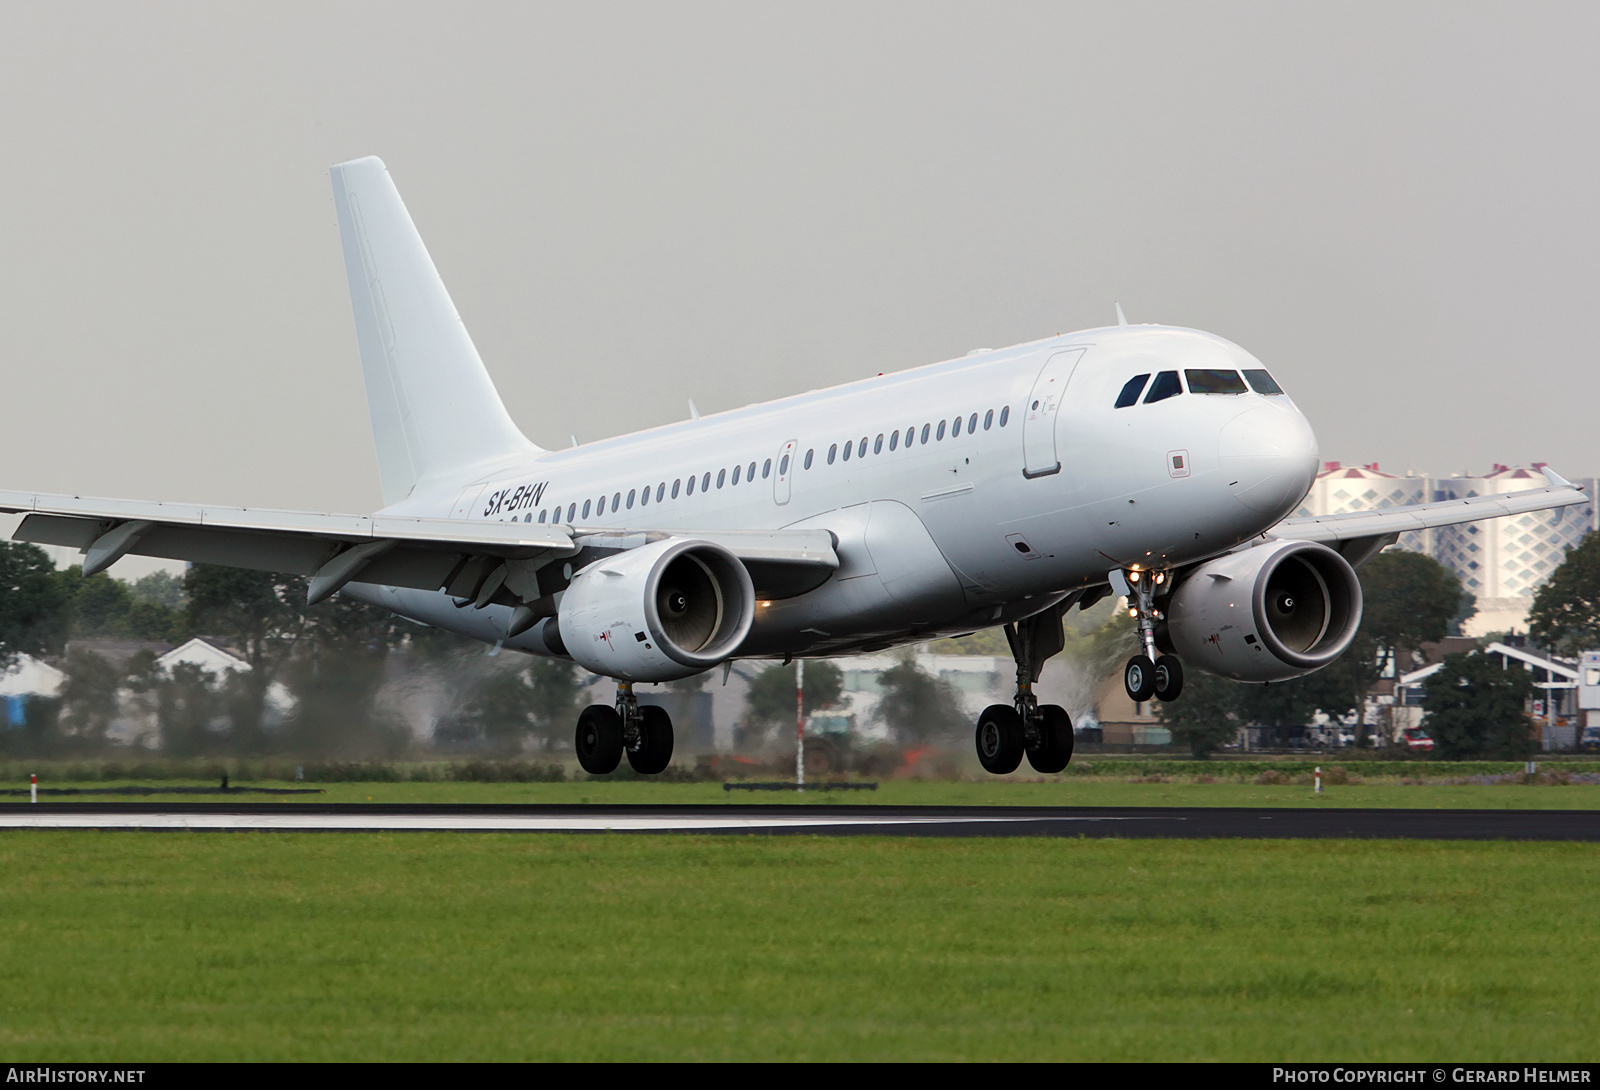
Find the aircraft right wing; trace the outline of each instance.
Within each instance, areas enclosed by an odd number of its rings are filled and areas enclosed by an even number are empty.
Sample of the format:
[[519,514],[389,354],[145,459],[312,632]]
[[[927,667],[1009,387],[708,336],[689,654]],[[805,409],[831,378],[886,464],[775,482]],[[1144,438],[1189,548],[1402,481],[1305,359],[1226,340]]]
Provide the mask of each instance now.
[[1268,532],[1270,537],[1313,541],[1329,545],[1357,567],[1396,540],[1401,533],[1590,502],[1591,497],[1549,468],[1542,469],[1548,486],[1514,492],[1324,516],[1312,516],[1285,520]]

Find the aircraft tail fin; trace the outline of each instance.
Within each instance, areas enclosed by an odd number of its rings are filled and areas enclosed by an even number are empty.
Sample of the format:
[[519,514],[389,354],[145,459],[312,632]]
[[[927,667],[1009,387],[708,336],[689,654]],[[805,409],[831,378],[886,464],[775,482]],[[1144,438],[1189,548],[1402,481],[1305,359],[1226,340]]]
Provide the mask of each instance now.
[[331,176],[385,505],[393,505],[408,496],[420,481],[469,471],[474,466],[537,450],[512,422],[383,162],[374,156],[332,166]]

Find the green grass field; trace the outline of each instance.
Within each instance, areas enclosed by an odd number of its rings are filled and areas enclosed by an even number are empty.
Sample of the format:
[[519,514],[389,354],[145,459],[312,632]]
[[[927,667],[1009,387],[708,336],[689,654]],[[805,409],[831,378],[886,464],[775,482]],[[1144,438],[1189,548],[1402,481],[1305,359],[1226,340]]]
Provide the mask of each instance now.
[[0,835],[1,1050],[10,1061],[636,1059],[1592,1060],[1600,942],[1590,918],[1600,875],[1600,845],[1511,843],[1007,840],[768,837],[8,832]]
[[[230,795],[227,800],[252,803],[292,802],[620,804],[624,803],[731,804],[1041,805],[1060,806],[1247,806],[1590,809],[1600,807],[1600,785],[1549,785],[1403,784],[1393,781],[1327,787],[1320,797],[1307,785],[1269,786],[1236,782],[1196,783],[1192,776],[1161,783],[1132,783],[1127,776],[1068,777],[1050,782],[959,782],[888,780],[876,790],[789,792],[726,790],[718,783],[664,783],[630,780],[549,783],[405,782],[329,783],[322,784],[251,782],[250,787],[320,788],[321,794],[276,796],[252,794]],[[125,797],[89,794],[42,797],[42,801],[83,803],[172,801],[222,803],[223,795],[158,795]],[[130,781],[80,781],[45,784],[96,789]],[[192,786],[215,786],[216,782],[192,781]],[[26,801],[25,795],[5,799],[12,802]]]

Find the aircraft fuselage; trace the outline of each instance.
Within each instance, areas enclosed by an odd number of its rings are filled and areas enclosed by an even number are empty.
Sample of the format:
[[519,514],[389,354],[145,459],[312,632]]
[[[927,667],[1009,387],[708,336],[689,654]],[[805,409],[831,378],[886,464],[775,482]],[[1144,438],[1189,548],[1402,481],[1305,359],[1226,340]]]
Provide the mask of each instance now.
[[[577,529],[726,529],[827,528],[836,536],[841,567],[824,585],[795,596],[762,602],[739,657],[845,653],[991,626],[1034,613],[1074,588],[1105,582],[1109,568],[1172,568],[1217,555],[1268,529],[1297,507],[1314,479],[1318,456],[1311,427],[1285,394],[1257,392],[1275,387],[1258,361],[1229,341],[1200,331],[1156,326],[1120,326],[1085,331],[864,380],[488,467],[467,481],[425,481],[387,513],[556,524]],[[505,608],[462,609],[441,593],[351,584],[349,592],[419,620],[493,642],[505,632]],[[549,650],[537,629],[506,643],[538,654]],[[1124,391],[1140,375],[1148,376],[1131,397]]]

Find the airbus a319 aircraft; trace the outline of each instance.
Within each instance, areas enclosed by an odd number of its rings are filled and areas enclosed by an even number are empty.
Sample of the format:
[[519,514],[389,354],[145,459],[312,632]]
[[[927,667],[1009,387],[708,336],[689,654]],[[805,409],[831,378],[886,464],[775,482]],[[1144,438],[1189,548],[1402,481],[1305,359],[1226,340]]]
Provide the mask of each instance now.
[[1081,331],[559,450],[536,447],[512,423],[382,161],[365,157],[330,170],[382,483],[383,508],[373,515],[324,514],[0,492],[0,510],[24,514],[16,539],[82,549],[86,575],[133,554],[308,576],[312,604],[339,592],[426,624],[533,654],[562,657],[618,682],[615,706],[590,705],[576,723],[576,755],[589,773],[610,773],[624,757],[642,774],[664,771],[673,752],[673,727],[662,708],[638,704],[633,685],[683,678],[735,660],[848,655],[1003,626],[1017,666],[1013,703],[988,707],[976,725],[977,756],[990,773],[1010,773],[1025,756],[1038,772],[1062,771],[1074,750],[1068,713],[1033,694],[1044,662],[1063,648],[1062,615],[1113,594],[1127,596],[1142,648],[1124,667],[1125,688],[1135,701],[1177,699],[1185,666],[1249,683],[1291,679],[1329,664],[1351,644],[1363,611],[1356,567],[1409,530],[1581,503],[1585,495],[1547,469],[1546,488],[1332,517],[1288,519],[1315,479],[1317,444],[1306,419],[1263,364],[1224,338],[1192,329],[1123,323]]

